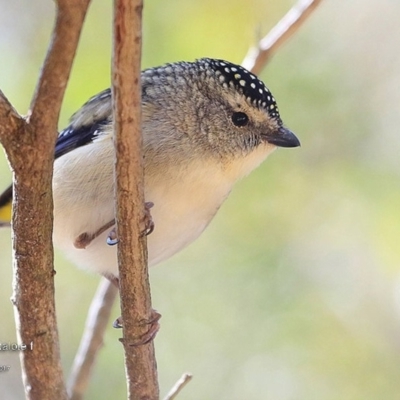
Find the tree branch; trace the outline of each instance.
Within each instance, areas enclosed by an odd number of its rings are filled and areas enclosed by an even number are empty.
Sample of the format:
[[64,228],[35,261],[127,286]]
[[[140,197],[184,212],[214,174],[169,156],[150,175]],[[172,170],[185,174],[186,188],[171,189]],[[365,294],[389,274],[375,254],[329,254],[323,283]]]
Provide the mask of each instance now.
[[268,34],[264,38],[260,40],[257,47],[250,48],[242,63],[242,66],[254,73],[259,74],[272,56],[282,44],[294,34],[311,14],[314,10],[321,2],[323,0],[299,0]]
[[[58,0],[57,5],[56,20],[52,35],[50,47],[43,65],[40,78],[31,103],[31,114],[29,120],[30,124],[37,129],[43,129],[47,130],[56,129],[59,117],[59,112],[69,78],[79,39],[90,0]],[[54,112],[48,113],[50,103]]]
[[21,117],[8,100],[2,91],[0,89],[0,121],[2,122],[0,125],[0,141],[6,149],[10,146],[10,142],[12,142],[12,137],[15,133],[19,135],[25,130],[26,124],[25,120]]
[[14,270],[13,289],[13,299],[18,339],[21,345],[27,345],[28,349],[20,352],[26,398],[37,400],[67,399],[60,359],[58,334],[56,322],[54,296],[52,230],[52,194],[51,187],[54,147],[56,137],[58,116],[81,29],[89,0],[58,0],[57,5],[57,16],[52,39],[32,103],[32,114],[27,122],[18,115],[4,96],[0,95],[0,139],[4,147],[14,175],[13,229],[13,264]]
[[118,292],[117,287],[104,277],[100,283],[91,304],[86,321],[84,333],[82,337],[79,349],[75,357],[74,362],[68,383],[68,392],[71,400],[79,400],[83,399],[86,390],[89,383],[90,375],[98,353],[103,345],[103,337],[109,321],[112,307]]
[[189,383],[193,376],[189,373],[184,373],[171,389],[164,399],[165,400],[174,400],[185,386]]
[[117,206],[116,215],[119,241],[118,250],[121,307],[123,323],[123,342],[125,353],[125,361],[129,399],[158,399],[159,394],[154,346],[152,340],[145,344],[141,343],[149,328],[152,317],[150,290],[148,275],[146,237],[142,235],[144,212],[144,186],[141,125],[141,92],[140,77],[142,14],[143,2],[139,0],[114,0],[114,43],[113,66],[113,85],[115,148],[116,155],[115,168]]

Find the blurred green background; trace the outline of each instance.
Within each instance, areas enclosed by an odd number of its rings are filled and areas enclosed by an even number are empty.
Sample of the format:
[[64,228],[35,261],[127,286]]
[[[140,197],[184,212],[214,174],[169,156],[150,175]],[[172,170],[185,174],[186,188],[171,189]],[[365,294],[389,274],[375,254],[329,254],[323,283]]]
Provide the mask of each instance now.
[[[161,389],[163,396],[185,370],[195,374],[178,399],[275,400],[400,399],[400,384],[400,158],[399,111],[400,89],[400,2],[392,0],[354,0],[350,2],[325,0],[303,27],[274,57],[260,76],[277,98],[284,121],[302,140],[302,148],[276,151],[258,170],[239,183],[212,224],[197,242],[164,264],[151,270],[153,305],[162,314],[161,329],[155,341]],[[250,46],[279,20],[295,1],[281,0],[227,0],[169,1],[145,1],[143,67],[209,56],[240,63]],[[49,38],[54,12],[52,1],[0,0],[0,87],[20,113],[26,113]],[[59,128],[64,127],[69,117],[88,97],[110,85],[111,9],[110,1],[93,0],[64,102]],[[63,363],[67,375],[80,339],[87,310],[99,278],[77,269],[57,252],[56,257],[57,306]],[[86,398],[100,400],[125,398],[125,383],[120,332],[110,327]],[[0,343],[16,340],[11,301],[12,287],[10,231],[0,230]],[[1,399],[23,399],[18,356],[14,353],[0,353],[0,365],[11,365],[11,371],[0,373]],[[11,178],[3,153],[0,158],[0,188],[6,188]],[[116,305],[113,315],[120,315]]]

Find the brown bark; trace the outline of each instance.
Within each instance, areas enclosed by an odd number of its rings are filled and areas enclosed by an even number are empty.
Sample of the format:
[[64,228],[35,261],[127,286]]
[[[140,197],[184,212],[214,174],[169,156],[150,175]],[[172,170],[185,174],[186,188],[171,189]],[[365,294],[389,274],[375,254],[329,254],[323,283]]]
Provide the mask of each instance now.
[[54,146],[56,139],[57,125],[60,108],[89,0],[59,0],[57,4],[56,21],[51,41],[32,103],[29,117],[25,120],[16,113],[2,93],[0,99],[0,140],[4,147],[13,172],[13,246],[14,288],[13,297],[18,339],[21,345],[26,345],[28,349],[20,352],[26,398],[36,400],[67,399],[60,359],[58,334],[56,322],[54,296],[52,230],[52,194],[51,187]]
[[148,276],[146,238],[141,232],[144,215],[143,165],[141,123],[141,95],[140,76],[142,17],[143,4],[141,0],[114,0],[114,43],[113,66],[113,86],[115,145],[116,157],[115,166],[117,210],[116,215],[119,242],[118,251],[122,319],[124,324],[122,342],[124,346],[128,393],[128,399],[159,399],[159,394],[155,355],[153,341],[142,345],[141,342],[148,331],[152,313],[149,280]]

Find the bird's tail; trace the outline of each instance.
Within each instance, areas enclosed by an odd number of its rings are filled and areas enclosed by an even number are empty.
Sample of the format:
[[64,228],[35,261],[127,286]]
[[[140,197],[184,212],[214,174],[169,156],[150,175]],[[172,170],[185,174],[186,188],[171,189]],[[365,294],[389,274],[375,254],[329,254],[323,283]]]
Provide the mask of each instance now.
[[12,194],[12,186],[10,185],[4,192],[0,194],[0,227],[10,226],[11,220],[11,216]]

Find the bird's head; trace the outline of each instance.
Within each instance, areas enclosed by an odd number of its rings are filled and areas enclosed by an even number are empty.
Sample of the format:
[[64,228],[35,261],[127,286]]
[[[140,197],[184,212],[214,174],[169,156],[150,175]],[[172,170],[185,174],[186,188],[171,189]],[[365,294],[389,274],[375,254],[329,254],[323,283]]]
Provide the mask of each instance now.
[[[186,152],[187,158],[198,157],[200,153],[203,157],[225,160],[240,159],[254,153],[259,154],[260,162],[276,147],[295,147],[301,144],[295,135],[283,125],[275,99],[267,87],[256,76],[240,66],[221,60],[204,58],[190,63],[186,61],[144,71],[142,76],[143,98],[149,112],[149,120],[153,120],[153,129],[164,129],[168,126],[169,137],[158,138],[163,144],[164,152],[169,143],[177,149]],[[154,112],[160,116],[155,118]]]

